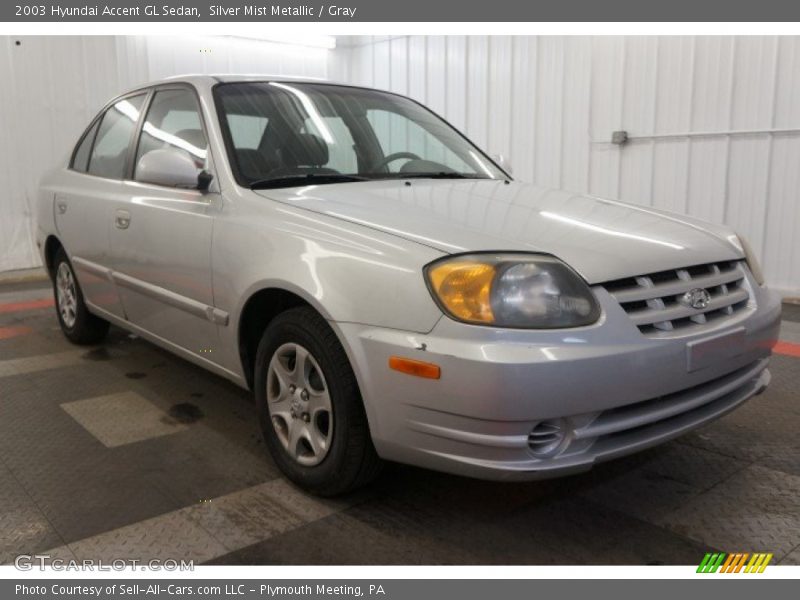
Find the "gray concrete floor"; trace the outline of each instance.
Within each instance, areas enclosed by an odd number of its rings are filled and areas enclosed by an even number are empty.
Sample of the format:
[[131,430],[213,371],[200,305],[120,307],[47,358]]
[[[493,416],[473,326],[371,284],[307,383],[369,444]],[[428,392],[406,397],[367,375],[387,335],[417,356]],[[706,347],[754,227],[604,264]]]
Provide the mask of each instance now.
[[19,554],[45,553],[72,558],[169,558],[221,564],[698,564],[706,551],[774,552],[774,562],[800,565],[800,357],[791,356],[800,345],[800,310],[786,306],[786,353],[772,358],[773,384],[767,392],[716,423],[644,454],[602,465],[584,475],[527,484],[499,484],[465,479],[398,465],[390,466],[376,484],[349,497],[329,502],[309,497],[284,482],[266,453],[255,424],[253,405],[248,393],[116,328],[103,346],[88,349],[71,346],[60,333],[44,282],[0,285],[0,564]]

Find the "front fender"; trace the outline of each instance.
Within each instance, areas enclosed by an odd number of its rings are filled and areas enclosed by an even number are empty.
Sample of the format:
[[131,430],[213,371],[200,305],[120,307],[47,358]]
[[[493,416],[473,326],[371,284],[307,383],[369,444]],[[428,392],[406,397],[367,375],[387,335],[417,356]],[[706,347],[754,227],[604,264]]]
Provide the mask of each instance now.
[[234,206],[228,202],[215,223],[212,251],[215,306],[230,314],[229,325],[221,329],[221,340],[228,367],[240,371],[238,356],[238,327],[245,304],[258,291],[269,288],[283,289],[300,297],[331,322],[354,323],[422,333],[430,332],[442,315],[425,285],[422,266],[443,255],[440,251],[356,224],[348,223],[335,218],[281,205],[259,197],[256,201],[241,195]]

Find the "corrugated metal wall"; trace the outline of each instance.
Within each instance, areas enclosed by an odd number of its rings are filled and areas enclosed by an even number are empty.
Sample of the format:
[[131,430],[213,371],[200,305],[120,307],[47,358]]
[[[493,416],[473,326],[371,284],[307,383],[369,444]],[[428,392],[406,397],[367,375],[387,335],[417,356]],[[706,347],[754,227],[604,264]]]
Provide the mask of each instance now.
[[[655,206],[730,224],[748,236],[761,257],[770,283],[788,295],[800,295],[800,120],[800,37],[451,37],[341,38],[335,51],[230,38],[88,37],[44,37],[0,38],[0,183],[0,271],[37,265],[31,217],[36,183],[44,169],[60,161],[97,108],[120,90],[144,81],[185,72],[265,72],[333,78],[395,90],[422,100],[491,152],[510,155],[517,178]],[[634,139],[623,147],[609,143],[614,130],[626,130]]]
[[[405,93],[428,104],[489,152],[510,155],[516,178],[653,206],[729,224],[747,236],[761,258],[770,284],[790,296],[800,294],[800,37],[598,37],[414,36],[389,38],[354,37],[340,40],[331,77]],[[613,130],[626,130],[633,139],[623,147],[610,143]]]
[[34,266],[40,263],[35,247],[33,216],[37,182],[45,170],[59,164],[68,153],[89,121],[108,100],[125,89],[147,81],[176,74],[221,72],[236,73],[272,73],[319,77],[327,76],[329,50],[223,37],[138,37],[62,36],[13,38],[0,36],[0,200],[0,271]]

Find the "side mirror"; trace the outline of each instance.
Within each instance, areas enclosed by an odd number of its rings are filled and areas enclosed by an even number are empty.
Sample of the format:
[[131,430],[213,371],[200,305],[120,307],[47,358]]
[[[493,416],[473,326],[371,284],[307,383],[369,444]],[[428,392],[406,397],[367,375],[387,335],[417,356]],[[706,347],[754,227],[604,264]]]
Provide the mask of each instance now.
[[502,169],[509,174],[513,174],[513,170],[512,166],[508,157],[502,154],[497,154],[492,156],[493,159],[498,165]]
[[142,182],[171,187],[200,190],[207,191],[213,177],[209,172],[198,169],[195,163],[185,151],[170,147],[151,151],[142,156],[136,167],[136,179]]

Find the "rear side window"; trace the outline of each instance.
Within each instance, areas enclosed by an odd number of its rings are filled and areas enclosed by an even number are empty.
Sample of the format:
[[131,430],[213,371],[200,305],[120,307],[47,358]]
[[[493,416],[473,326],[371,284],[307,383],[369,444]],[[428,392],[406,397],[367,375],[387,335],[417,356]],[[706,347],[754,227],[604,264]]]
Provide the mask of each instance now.
[[156,92],[150,103],[139,141],[136,158],[137,165],[142,157],[153,150],[172,148],[185,152],[194,162],[198,170],[206,168],[207,145],[198,105],[194,93],[186,89],[168,89]]
[[123,99],[111,106],[102,117],[88,165],[88,173],[106,178],[121,179],[125,177],[128,158],[128,150],[146,94],[140,94]]
[[84,173],[87,172],[90,153],[100,124],[98,119],[82,139],[75,151],[72,166],[74,170]]

